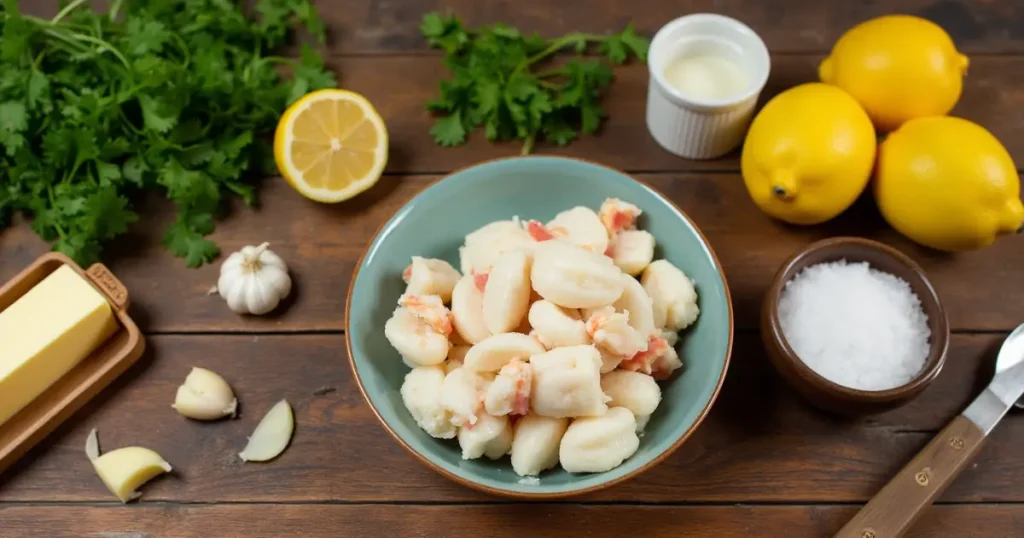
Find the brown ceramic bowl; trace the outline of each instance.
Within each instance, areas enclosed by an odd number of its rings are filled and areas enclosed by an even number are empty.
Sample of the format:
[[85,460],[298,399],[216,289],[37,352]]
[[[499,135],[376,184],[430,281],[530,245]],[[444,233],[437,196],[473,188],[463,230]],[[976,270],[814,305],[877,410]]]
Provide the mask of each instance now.
[[[763,302],[761,321],[761,333],[769,358],[784,379],[809,402],[824,410],[842,415],[853,416],[881,412],[900,406],[920,394],[938,375],[944,363],[948,347],[949,333],[947,317],[936,293],[921,267],[908,257],[895,249],[874,241],[851,237],[838,237],[817,242],[804,249],[785,262],[776,274]],[[920,300],[930,328],[930,353],[921,372],[908,383],[892,389],[877,391],[867,391],[844,387],[817,374],[800,359],[787,342],[782,330],[777,309],[779,297],[785,284],[806,267],[825,262],[844,260],[851,262],[867,262],[874,268],[894,275],[906,281]]]

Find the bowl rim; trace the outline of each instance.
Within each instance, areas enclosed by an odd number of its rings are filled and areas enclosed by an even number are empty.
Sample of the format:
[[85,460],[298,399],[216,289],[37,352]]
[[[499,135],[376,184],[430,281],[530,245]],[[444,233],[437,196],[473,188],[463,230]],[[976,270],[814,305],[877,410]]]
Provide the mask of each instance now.
[[[941,372],[947,355],[950,335],[946,311],[935,289],[923,268],[907,255],[886,244],[865,238],[852,236],[837,236],[816,241],[790,256],[780,267],[773,278],[764,298],[768,305],[768,318],[771,337],[782,352],[782,357],[796,369],[800,377],[810,384],[833,395],[849,400],[875,404],[895,402],[917,394],[930,384]],[[939,334],[933,334],[929,354],[921,371],[908,382],[890,389],[874,391],[853,388],[841,385],[821,375],[804,363],[789,344],[782,330],[778,310],[778,303],[783,287],[796,275],[790,275],[796,266],[813,253],[832,250],[841,245],[856,245],[876,251],[907,267],[927,292],[927,297],[919,297],[923,310],[925,301],[934,303],[938,319]]]
[[[656,189],[637,180],[633,175],[603,164],[583,158],[544,154],[534,154],[492,158],[461,167],[436,178],[400,207],[381,223],[363,249],[351,275],[344,310],[345,343],[350,367],[360,392],[378,421],[396,442],[425,466],[453,481],[475,490],[492,495],[523,500],[547,500],[571,497],[603,490],[636,477],[656,466],[666,459],[688,440],[703,422],[719,395],[729,368],[734,342],[735,322],[731,294],[725,272],[717,255],[704,234],[692,219],[672,200]],[[393,217],[429,188],[463,171],[497,162],[532,159],[536,157],[576,162],[604,168],[619,174],[652,191],[682,216],[691,226],[707,249],[714,267],[722,280],[728,317],[728,334],[723,365],[714,389],[707,403],[697,415],[692,425],[670,446],[646,463],[629,473],[585,488],[553,492],[532,492],[516,491],[492,487],[460,476],[449,471],[409,445],[383,418],[366,391],[356,364],[352,348],[350,325],[352,300],[356,282],[370,247]]]

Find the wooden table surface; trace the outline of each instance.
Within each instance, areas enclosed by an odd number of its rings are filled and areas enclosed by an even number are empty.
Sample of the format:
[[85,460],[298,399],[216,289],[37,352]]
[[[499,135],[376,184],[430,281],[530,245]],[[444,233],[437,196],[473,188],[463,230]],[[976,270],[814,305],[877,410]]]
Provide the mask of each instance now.
[[[1006,144],[1017,163],[1024,165],[1024,4],[1016,0],[848,2],[813,0],[508,0],[318,0],[320,11],[335,35],[328,54],[343,86],[369,95],[386,120],[392,139],[389,168],[377,187],[354,200],[330,207],[305,200],[276,178],[266,181],[259,210],[236,207],[212,237],[227,251],[266,240],[290,265],[295,281],[294,299],[281,315],[255,319],[237,317],[206,290],[216,281],[218,264],[191,271],[159,246],[160,232],[172,216],[165,203],[143,202],[146,217],[105,260],[132,292],[132,314],[147,334],[148,352],[140,362],[0,478],[0,537],[454,536],[525,535],[618,536],[813,537],[831,535],[985,385],[1001,338],[1024,319],[1024,237],[1008,238],[985,250],[953,256],[918,249],[888,228],[868,201],[826,225],[798,229],[774,223],[755,208],[743,188],[736,155],[709,162],[686,161],[663,152],[645,131],[644,114],[647,73],[642,64],[620,68],[606,104],[610,117],[601,136],[587,137],[566,148],[538,147],[538,152],[587,157],[624,170],[667,194],[701,226],[724,264],[734,299],[737,328],[732,364],[721,395],[699,431],[667,461],[634,480],[602,492],[560,502],[532,505],[486,496],[446,480],[419,464],[386,434],[357,390],[345,355],[343,306],[352,268],[379,225],[438,175],[493,157],[516,154],[518,145],[493,145],[479,139],[456,149],[436,148],[427,132],[431,121],[422,107],[444,74],[439,55],[426,49],[416,29],[423,12],[449,5],[470,24],[501,21],[546,34],[615,31],[632,18],[647,36],[674,16],[709,10],[739,17],[761,34],[772,52],[772,71],[765,97],[815,77],[815,66],[842,32],[861,20],[896,9],[929,17],[945,27],[972,62],[957,113],[985,125]],[[954,333],[945,371],[921,397],[900,409],[859,421],[838,421],[801,404],[768,365],[756,331],[761,294],[781,261],[808,242],[840,234],[863,235],[898,247],[925,267],[945,304]],[[913,530],[912,536],[1024,537],[1024,417],[1010,415],[1000,424],[978,456]],[[84,438],[95,426],[105,447],[138,444],[156,449],[177,468],[174,473],[147,484],[140,502],[125,507],[113,500],[82,453]],[[240,419],[213,424],[186,421],[170,409],[175,390],[193,364],[223,373],[242,401]],[[274,463],[241,465],[235,454],[263,412],[282,396],[293,402],[298,426],[290,449]],[[23,224],[0,232],[0,280],[8,278],[48,248]]]

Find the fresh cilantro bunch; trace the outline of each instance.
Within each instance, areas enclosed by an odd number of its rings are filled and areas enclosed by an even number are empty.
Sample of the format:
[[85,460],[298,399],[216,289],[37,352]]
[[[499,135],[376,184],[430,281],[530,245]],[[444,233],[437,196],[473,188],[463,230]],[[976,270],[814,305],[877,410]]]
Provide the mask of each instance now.
[[[326,38],[323,25],[309,0],[259,0],[250,19],[237,2],[226,0],[112,0],[105,14],[97,12],[84,0],[72,0],[51,21],[20,14],[16,0],[4,0],[0,14],[0,229],[17,210],[31,218],[34,231],[82,265],[98,260],[104,244],[124,233],[137,218],[131,200],[145,191],[158,191],[175,203],[178,216],[164,236],[164,244],[192,268],[210,261],[219,253],[216,245],[203,237],[212,232],[224,193],[235,193],[249,205],[255,200],[254,177],[273,171],[273,153],[268,140],[284,108],[310,90],[336,85],[319,54],[304,46],[298,61],[269,55],[287,43],[290,30],[300,24],[321,43]],[[285,81],[278,72],[283,65],[294,75]]]
[[[430,131],[438,145],[451,146],[462,144],[470,131],[483,126],[488,140],[524,140],[523,153],[529,153],[537,140],[546,140],[563,146],[577,137],[579,133],[595,133],[606,115],[599,103],[602,92],[611,82],[613,77],[610,66],[602,61],[581,58],[581,54],[593,46],[612,63],[620,64],[633,57],[645,62],[650,41],[636,34],[631,22],[621,33],[606,36],[573,32],[551,41],[535,35],[525,35],[515,28],[500,23],[467,30],[456,16],[432,12],[424,17],[420,30],[430,45],[446,52],[445,63],[452,76],[440,83],[440,96],[427,103],[427,109],[442,115]],[[559,66],[541,71],[536,68],[556,53],[567,49],[575,50],[577,56]]]

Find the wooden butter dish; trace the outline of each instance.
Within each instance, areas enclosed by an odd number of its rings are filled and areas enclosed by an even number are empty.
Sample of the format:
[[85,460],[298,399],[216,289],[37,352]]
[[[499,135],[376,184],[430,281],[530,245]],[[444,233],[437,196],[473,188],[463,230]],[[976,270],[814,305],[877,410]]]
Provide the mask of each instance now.
[[64,254],[51,252],[42,256],[0,288],[0,311],[4,310],[44,279],[63,265],[68,265],[82,276],[107,298],[118,323],[118,331],[24,408],[0,426],[0,473],[67,419],[141,357],[145,344],[142,334],[127,312],[129,302],[127,290],[105,266],[97,263],[85,271]]

